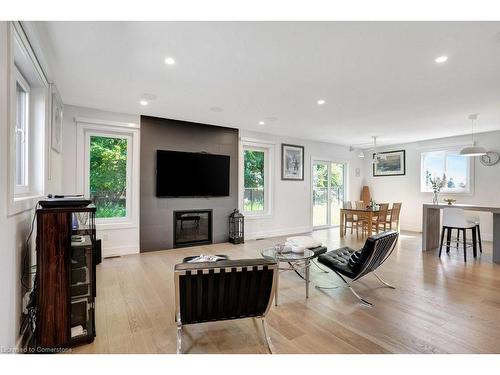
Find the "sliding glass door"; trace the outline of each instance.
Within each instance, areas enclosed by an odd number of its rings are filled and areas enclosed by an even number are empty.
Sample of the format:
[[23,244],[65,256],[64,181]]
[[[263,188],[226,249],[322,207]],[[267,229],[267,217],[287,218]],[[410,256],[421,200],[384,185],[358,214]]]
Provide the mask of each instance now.
[[313,226],[316,229],[339,225],[340,209],[345,198],[345,164],[326,161],[314,161],[313,164],[312,188]]

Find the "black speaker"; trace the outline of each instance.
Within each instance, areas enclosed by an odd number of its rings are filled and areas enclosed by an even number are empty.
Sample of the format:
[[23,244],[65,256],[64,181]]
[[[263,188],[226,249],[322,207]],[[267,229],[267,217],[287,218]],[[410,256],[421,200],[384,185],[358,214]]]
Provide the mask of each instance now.
[[101,263],[102,261],[102,241],[101,239],[97,239],[96,241],[95,248],[95,252],[94,256],[95,262],[96,265]]

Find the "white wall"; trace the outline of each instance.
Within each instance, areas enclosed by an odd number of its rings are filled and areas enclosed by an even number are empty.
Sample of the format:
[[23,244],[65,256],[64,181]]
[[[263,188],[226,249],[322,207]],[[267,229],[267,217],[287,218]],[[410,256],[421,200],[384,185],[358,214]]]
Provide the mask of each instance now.
[[[65,105],[64,109],[63,126],[63,132],[62,171],[63,177],[61,193],[71,194],[79,193],[77,186],[77,157],[81,158],[83,156],[77,156],[77,130],[75,117],[80,117],[92,119],[128,123],[135,123],[140,124],[140,117],[136,115],[122,114],[75,106]],[[132,253],[137,253],[139,250],[139,228],[137,223],[134,227],[128,228],[104,229],[97,226],[98,234],[98,238],[102,238],[103,256],[122,255]],[[139,202],[137,201],[135,207],[139,207]]]
[[[377,202],[402,202],[401,223],[401,229],[421,232],[422,218],[422,204],[432,202],[432,193],[420,193],[420,184],[421,153],[448,146],[470,143],[470,136],[463,136],[439,139],[380,148],[380,151],[406,149],[406,176],[373,177],[372,172],[371,158],[367,157],[364,161],[364,174],[372,196]],[[458,203],[473,204],[489,206],[500,206],[500,163],[491,167],[486,167],[481,164],[478,157],[474,157],[474,192],[468,195],[462,194],[450,194],[444,193],[440,194],[440,199],[447,197],[456,199]],[[476,134],[477,143],[489,150],[500,151],[500,132]],[[481,230],[482,238],[486,240],[492,240],[492,215],[488,213],[477,213],[481,220]]]
[[[24,248],[28,236],[34,211],[33,209],[9,215],[7,206],[8,198],[7,194],[8,178],[8,165],[9,159],[8,150],[9,104],[8,99],[9,65],[10,59],[8,47],[9,43],[9,22],[0,22],[0,302],[0,347],[6,348],[15,348],[18,338],[18,334],[20,326],[22,293],[20,278],[22,267],[22,255],[28,250],[32,258],[30,263],[34,263],[34,247],[33,240],[36,236],[36,228],[33,234],[29,249]],[[61,159],[60,155],[49,149],[46,142],[44,153],[49,156],[52,166],[51,178],[49,179],[47,167],[46,167],[44,179],[45,189],[56,189],[61,183]],[[35,47],[35,42],[30,40],[31,45]],[[46,129],[46,136],[50,132]]]
[[[247,217],[245,221],[245,237],[248,239],[307,232],[312,230],[311,193],[311,164],[312,158],[347,163],[348,167],[348,185],[346,190],[348,194],[347,199],[358,200],[362,184],[362,177],[355,177],[355,168],[360,168],[362,173],[363,162],[357,157],[355,153],[349,152],[348,147],[326,143],[303,140],[249,131],[241,130],[240,137],[273,142],[275,146],[273,192],[273,203],[272,217],[260,219]],[[304,146],[304,181],[281,181],[281,147],[282,143],[292,144]]]

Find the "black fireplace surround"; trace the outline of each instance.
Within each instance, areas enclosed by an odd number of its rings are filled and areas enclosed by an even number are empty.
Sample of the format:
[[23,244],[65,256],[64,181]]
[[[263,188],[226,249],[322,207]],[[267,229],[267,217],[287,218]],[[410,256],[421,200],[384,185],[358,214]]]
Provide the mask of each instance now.
[[212,223],[212,218],[213,210],[209,209],[201,209],[199,210],[177,210],[173,212],[173,244],[175,248],[209,244],[213,244]]

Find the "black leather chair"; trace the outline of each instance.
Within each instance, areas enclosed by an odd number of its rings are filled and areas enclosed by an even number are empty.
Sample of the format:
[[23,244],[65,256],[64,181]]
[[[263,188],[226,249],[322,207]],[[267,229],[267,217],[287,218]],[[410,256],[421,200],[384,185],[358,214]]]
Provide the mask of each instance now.
[[268,350],[272,353],[272,344],[266,328],[265,317],[269,310],[274,296],[278,272],[277,262],[261,258],[259,259],[227,260],[214,262],[196,263],[183,263],[175,265],[174,275],[175,287],[175,318],[177,325],[177,353],[182,353],[182,329],[184,325],[216,321],[249,318],[260,318],[265,336]]
[[[351,283],[366,275],[372,273],[386,286],[393,289],[396,288],[386,282],[375,273],[376,269],[381,266],[390,255],[394,249],[398,239],[399,233],[395,231],[387,231],[368,237],[362,249],[356,250],[346,247],[331,251],[319,256],[318,261],[329,268],[339,276],[347,285],[353,294],[365,305],[372,306],[372,303],[363,298],[352,288]],[[320,289],[333,289],[338,287],[327,287],[315,286]],[[350,284],[345,278],[352,279]]]

